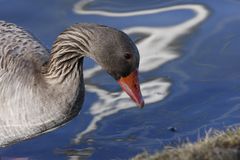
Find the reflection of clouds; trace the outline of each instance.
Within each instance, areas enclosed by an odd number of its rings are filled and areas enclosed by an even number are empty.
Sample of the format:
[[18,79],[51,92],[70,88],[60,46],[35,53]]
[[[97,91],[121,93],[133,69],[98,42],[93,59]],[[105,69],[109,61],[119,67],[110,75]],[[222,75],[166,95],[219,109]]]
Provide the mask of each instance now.
[[144,10],[140,10],[128,12],[112,12],[101,10],[89,10],[87,9],[87,5],[88,5],[95,2],[95,0],[82,0],[80,1],[74,5],[74,12],[78,14],[85,15],[98,15],[109,17],[122,17],[135,16],[139,16],[144,15],[153,14],[170,11],[173,11],[181,9],[187,9],[195,11],[204,10],[207,16],[208,12],[204,9],[200,9],[203,8],[201,5],[195,5],[189,4],[183,5],[173,6],[162,8],[150,9]]
[[[97,127],[97,122],[98,122],[103,119],[103,118],[116,113],[121,110],[130,108],[135,107],[136,107],[134,103],[129,101],[129,97],[124,93],[123,92],[119,93],[115,93],[109,94],[109,92],[105,90],[100,89],[95,86],[89,85],[87,85],[86,88],[88,92],[96,93],[98,97],[98,101],[93,104],[90,109],[90,113],[94,116],[91,122],[85,130],[79,134],[77,136],[74,140],[75,143],[79,142],[83,135],[84,135],[96,129]],[[161,78],[150,81],[141,84],[142,94],[145,95],[144,98],[146,104],[151,103],[157,102],[162,99],[166,97],[168,94],[168,89],[170,85],[169,81],[168,81]]]
[[[120,13],[114,13],[106,11],[96,10],[87,10],[86,7],[88,4],[93,2],[93,0],[85,0],[77,3],[74,7],[74,11],[79,14],[91,14],[112,17],[141,16],[139,15],[153,14],[160,13],[168,11],[185,10],[190,10],[194,12],[195,16],[190,19],[179,24],[173,26],[163,27],[134,27],[128,28],[124,30],[127,34],[140,34],[149,35],[140,40],[137,44],[140,54],[141,58],[139,72],[144,72],[153,70],[165,63],[178,57],[180,57],[175,47],[174,49],[171,45],[175,40],[181,36],[190,32],[192,27],[195,27],[201,22],[208,16],[208,11],[201,5],[193,4],[173,6],[148,10],[137,11]],[[115,93],[109,94],[109,92],[92,85],[87,85],[86,89],[90,92],[96,93],[100,99],[90,108],[90,112],[93,117],[93,119],[85,130],[77,135],[74,140],[75,143],[79,143],[82,137],[86,134],[96,129],[97,127],[97,123],[105,117],[116,113],[121,110],[133,107],[135,106],[129,99],[125,93]],[[152,80],[148,81],[141,84],[141,88],[146,105],[147,104],[158,102],[165,98],[168,95],[171,84],[170,82],[161,78],[159,78]],[[85,78],[89,78],[94,76],[100,69],[99,65],[84,72]]]
[[133,27],[123,30],[128,34],[133,34],[135,33],[142,34],[140,33],[149,35],[144,40],[137,44],[137,46],[141,55],[140,71],[148,71],[152,70],[166,62],[174,59],[179,56],[175,50],[175,48],[169,48],[171,43],[179,37],[184,34],[189,33],[191,28],[197,26],[201,22],[208,16],[208,12],[203,5],[191,4],[172,6],[164,8],[160,8],[148,10],[115,13],[106,11],[96,10],[88,10],[84,7],[95,0],[84,0],[77,3],[74,7],[74,11],[79,14],[89,14],[106,16],[113,17],[139,16],[141,15],[154,14],[170,11],[183,10],[190,10],[195,12],[195,16],[191,19],[177,25],[165,27]]

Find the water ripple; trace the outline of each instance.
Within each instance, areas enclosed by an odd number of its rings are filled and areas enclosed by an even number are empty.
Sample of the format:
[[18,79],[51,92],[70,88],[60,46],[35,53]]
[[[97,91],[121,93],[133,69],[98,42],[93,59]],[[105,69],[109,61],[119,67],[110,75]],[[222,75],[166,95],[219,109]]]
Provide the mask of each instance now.
[[[152,14],[157,14],[171,11],[184,10],[189,10],[195,13],[193,17],[179,24],[173,26],[163,27],[150,27],[144,26],[130,27],[123,30],[130,35],[139,34],[146,35],[141,40],[137,42],[137,46],[139,50],[141,58],[139,71],[140,70],[141,74],[157,69],[165,63],[177,58],[181,55],[177,50],[177,49],[170,45],[182,36],[192,32],[192,28],[197,26],[207,18],[209,14],[208,10],[202,5],[198,4],[191,4],[179,5],[162,8],[157,8],[146,10],[141,10],[129,12],[120,12],[118,13],[100,10],[87,10],[87,5],[88,5],[94,2],[94,0],[83,0],[85,1],[80,1],[74,5],[74,12],[78,14],[85,15],[94,15],[112,17],[121,17],[138,16]],[[88,92],[95,93],[100,99],[94,103],[90,109],[90,114],[94,117],[86,129],[77,135],[74,139],[74,143],[79,143],[84,135],[91,132],[97,128],[97,123],[104,118],[113,114],[115,114],[121,110],[131,108],[135,106],[133,103],[130,103],[129,99],[125,93],[121,93],[117,92],[111,94],[107,91],[96,86],[92,85],[87,85],[86,88]],[[169,90],[171,85],[170,81],[163,78],[155,78],[157,79],[145,81],[141,84],[141,88],[146,104],[149,104],[161,101],[169,94]],[[89,69],[85,71],[85,78],[90,78],[94,76],[94,75],[102,69],[98,66]]]

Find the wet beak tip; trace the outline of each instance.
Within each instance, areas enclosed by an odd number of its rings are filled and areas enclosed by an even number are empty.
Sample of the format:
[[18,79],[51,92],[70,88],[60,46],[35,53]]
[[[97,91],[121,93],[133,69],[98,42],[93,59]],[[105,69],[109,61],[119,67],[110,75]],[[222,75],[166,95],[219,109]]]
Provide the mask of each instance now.
[[145,102],[143,100],[138,104],[138,105],[141,110],[144,106],[145,104]]
[[139,98],[137,99],[133,99],[134,102],[135,100],[135,104],[141,109],[144,107],[145,103],[143,98]]

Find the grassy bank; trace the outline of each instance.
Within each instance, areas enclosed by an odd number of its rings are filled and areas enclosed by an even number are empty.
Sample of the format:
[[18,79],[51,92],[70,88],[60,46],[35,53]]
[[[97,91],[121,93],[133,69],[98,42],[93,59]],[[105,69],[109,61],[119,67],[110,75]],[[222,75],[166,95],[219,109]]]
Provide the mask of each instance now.
[[211,136],[207,136],[203,139],[193,144],[191,143],[184,144],[175,148],[167,149],[165,149],[162,151],[153,155],[149,155],[148,153],[143,153],[133,158],[132,160],[240,160],[240,128],[236,129],[233,129],[225,131],[227,132],[221,133],[216,133],[216,132],[212,135],[211,133]]

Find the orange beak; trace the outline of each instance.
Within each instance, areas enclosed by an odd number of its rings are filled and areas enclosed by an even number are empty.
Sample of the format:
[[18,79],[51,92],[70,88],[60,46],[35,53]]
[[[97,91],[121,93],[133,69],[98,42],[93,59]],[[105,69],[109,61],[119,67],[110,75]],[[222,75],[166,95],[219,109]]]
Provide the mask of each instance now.
[[128,94],[135,103],[141,108],[143,108],[144,104],[144,100],[143,100],[140,88],[138,77],[138,72],[139,71],[135,70],[126,77],[121,77],[118,81],[118,82],[123,90],[124,91]]

